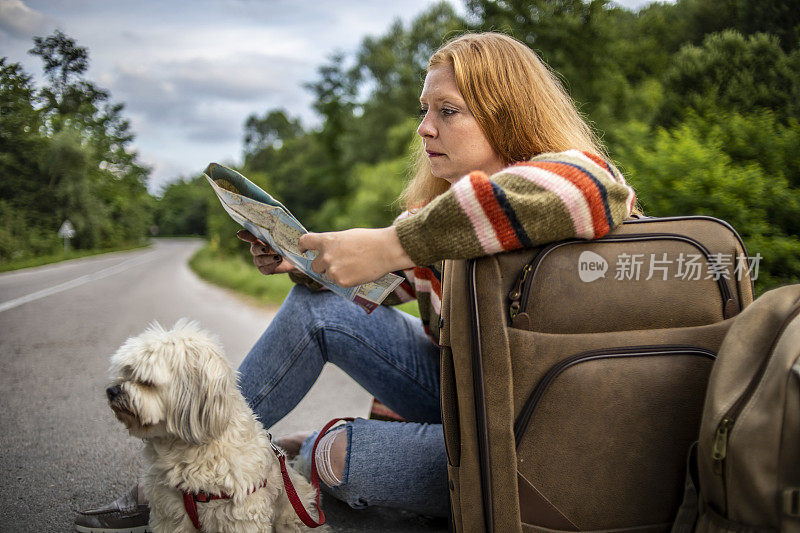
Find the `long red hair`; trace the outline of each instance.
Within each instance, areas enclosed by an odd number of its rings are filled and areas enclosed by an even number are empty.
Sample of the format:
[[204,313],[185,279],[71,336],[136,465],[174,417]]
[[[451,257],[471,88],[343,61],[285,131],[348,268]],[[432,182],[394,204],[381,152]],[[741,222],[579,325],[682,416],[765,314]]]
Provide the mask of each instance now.
[[[605,148],[577,110],[554,72],[526,45],[504,34],[493,32],[464,34],[446,43],[431,56],[427,69],[443,65],[452,65],[459,91],[489,142],[506,164],[529,159],[537,154],[575,149],[588,151],[605,156]],[[425,204],[449,188],[449,182],[433,175],[420,138],[415,160],[414,175],[399,198],[407,210],[413,210]]]

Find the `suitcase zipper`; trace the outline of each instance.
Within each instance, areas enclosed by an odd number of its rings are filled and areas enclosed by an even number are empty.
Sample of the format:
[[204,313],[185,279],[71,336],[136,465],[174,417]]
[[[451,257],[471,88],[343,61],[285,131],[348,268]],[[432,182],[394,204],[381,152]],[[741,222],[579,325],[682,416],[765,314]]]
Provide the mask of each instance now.
[[[709,263],[716,264],[710,252],[702,243],[683,235],[668,233],[654,233],[650,234],[609,235],[591,241],[576,239],[551,244],[542,249],[523,269],[509,295],[510,302],[509,313],[511,319],[517,316],[527,305],[535,276],[539,266],[545,257],[556,248],[572,244],[602,242],[638,241],[651,240],[679,240],[688,243],[702,251]],[[730,289],[722,275],[716,281],[721,297],[723,309],[723,318],[729,318],[739,311]]]
[[781,336],[790,323],[800,314],[800,307],[796,307],[782,324],[774,338],[765,358],[761,362],[756,372],[741,395],[725,414],[716,429],[712,452],[713,468],[715,473],[723,478],[723,489],[725,510],[727,514],[727,490],[724,483],[725,463],[727,456],[727,450],[731,432],[738,417],[747,402],[754,393],[766,371],[776,346]]
[[522,289],[528,275],[533,269],[533,264],[529,263],[524,266],[521,273],[514,286],[509,294],[509,297],[511,301],[509,313],[511,319],[515,318],[519,314],[520,306],[520,298],[522,294]]
[[623,224],[651,223],[666,222],[682,220],[708,220],[720,224],[730,231],[737,240],[744,254],[747,255],[747,252],[745,244],[738,232],[726,221],[705,215],[691,215],[687,216],[650,217],[624,220]]
[[713,351],[700,347],[688,345],[644,345],[640,346],[607,348],[583,352],[569,357],[552,366],[548,371],[539,381],[523,407],[514,424],[515,445],[518,447],[527,429],[533,414],[547,389],[558,376],[569,368],[580,363],[595,360],[619,357],[621,358],[651,356],[692,355],[705,357],[713,360],[717,356]]
[[[707,220],[721,225],[731,232],[738,242],[745,257],[749,256],[744,242],[738,232],[726,221],[709,216],[703,215],[691,215],[689,216],[652,217],[647,217],[635,219],[624,220],[622,224],[633,224],[646,222],[651,223],[666,222],[682,220]],[[751,276],[750,281],[750,293],[755,294],[754,280]]]

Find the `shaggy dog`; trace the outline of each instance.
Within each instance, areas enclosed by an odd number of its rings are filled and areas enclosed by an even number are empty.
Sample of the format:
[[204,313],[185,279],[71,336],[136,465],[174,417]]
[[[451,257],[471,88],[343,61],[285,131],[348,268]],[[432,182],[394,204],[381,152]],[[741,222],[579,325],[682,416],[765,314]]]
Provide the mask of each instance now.
[[[112,357],[110,373],[113,381],[107,392],[110,407],[132,435],[144,439],[144,456],[147,467],[143,488],[150,505],[150,528],[156,533],[196,531],[184,505],[183,492],[214,495],[227,494],[230,498],[196,503],[200,523],[206,532],[310,531],[299,519],[286,494],[279,462],[271,446],[271,440],[237,388],[236,374],[225,357],[217,339],[201,329],[197,323],[181,318],[169,332],[155,323],[141,335],[128,339]],[[305,508],[315,520],[315,490],[306,480],[287,465],[290,477]]]

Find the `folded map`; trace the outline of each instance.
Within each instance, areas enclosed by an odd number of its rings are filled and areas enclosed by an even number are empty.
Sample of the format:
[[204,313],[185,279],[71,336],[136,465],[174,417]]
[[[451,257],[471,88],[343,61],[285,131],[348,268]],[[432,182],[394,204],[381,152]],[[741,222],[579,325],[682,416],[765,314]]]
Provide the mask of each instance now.
[[215,163],[210,163],[204,172],[206,178],[209,182],[224,208],[233,219],[282,256],[299,270],[334,292],[352,301],[370,313],[402,282],[402,277],[389,273],[378,279],[355,287],[345,288],[335,283],[324,274],[318,274],[311,269],[311,264],[317,254],[312,249],[301,254],[298,244],[299,237],[308,232],[286,207],[236,171]]

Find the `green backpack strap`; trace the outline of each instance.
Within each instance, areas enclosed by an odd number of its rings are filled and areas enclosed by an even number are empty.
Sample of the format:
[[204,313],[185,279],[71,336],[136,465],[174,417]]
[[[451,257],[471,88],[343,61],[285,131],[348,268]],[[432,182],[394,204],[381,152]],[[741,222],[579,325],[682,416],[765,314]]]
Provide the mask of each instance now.
[[672,533],[693,533],[699,514],[699,502],[697,458],[697,448],[698,444],[696,440],[690,447],[687,457],[686,466],[685,487],[683,501],[679,509],[671,530]]

